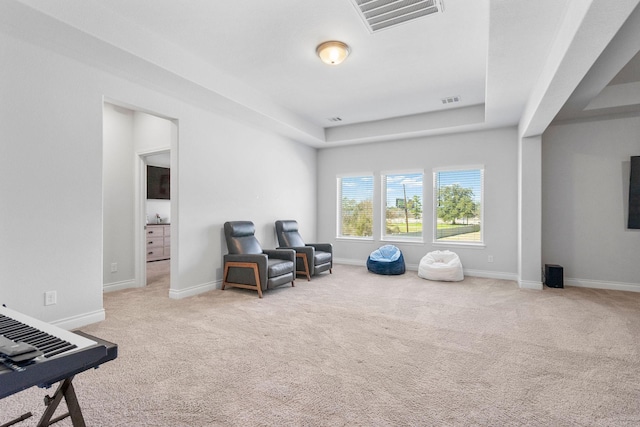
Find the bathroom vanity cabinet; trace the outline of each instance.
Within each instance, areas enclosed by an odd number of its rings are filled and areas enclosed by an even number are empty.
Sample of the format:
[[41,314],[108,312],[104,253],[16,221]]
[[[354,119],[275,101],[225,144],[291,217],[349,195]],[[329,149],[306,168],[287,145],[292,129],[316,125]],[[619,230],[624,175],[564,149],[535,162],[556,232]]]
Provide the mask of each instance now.
[[170,224],[162,224],[154,225],[146,225],[147,260],[147,262],[161,260],[170,259]]

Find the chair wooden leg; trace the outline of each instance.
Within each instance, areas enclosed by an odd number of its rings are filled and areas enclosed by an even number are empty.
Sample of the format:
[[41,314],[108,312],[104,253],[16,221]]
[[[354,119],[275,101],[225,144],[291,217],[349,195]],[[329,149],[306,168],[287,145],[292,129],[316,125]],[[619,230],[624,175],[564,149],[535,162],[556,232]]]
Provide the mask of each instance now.
[[302,253],[296,253],[296,257],[301,259],[303,260],[304,270],[296,270],[296,274],[300,273],[306,276],[308,281],[310,281],[310,275],[309,266],[306,254]]
[[228,263],[225,263],[223,276],[223,280],[221,288],[221,290],[224,290],[225,288],[227,277],[229,269]]
[[257,264],[253,264],[254,275],[256,284],[256,288],[260,299],[261,297],[262,299],[262,291],[259,276],[258,266]]

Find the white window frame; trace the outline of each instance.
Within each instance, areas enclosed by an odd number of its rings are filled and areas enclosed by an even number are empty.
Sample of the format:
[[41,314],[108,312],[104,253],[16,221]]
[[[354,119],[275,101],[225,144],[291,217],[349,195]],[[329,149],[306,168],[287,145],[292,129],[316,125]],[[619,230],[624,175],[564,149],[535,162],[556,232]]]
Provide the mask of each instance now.
[[[425,225],[425,176],[424,169],[413,169],[409,170],[398,170],[382,171],[380,175],[381,201],[380,205],[381,213],[380,228],[381,226],[381,241],[414,242],[422,243],[424,241]],[[422,212],[422,231],[420,236],[391,236],[386,234],[386,220],[387,198],[387,177],[397,175],[408,175],[410,174],[414,175],[419,173],[422,177],[422,188],[421,192]]]
[[[485,201],[485,194],[484,181],[485,169],[484,165],[466,165],[462,166],[452,166],[433,168],[433,176],[433,244],[447,246],[461,246],[484,247],[485,231],[485,219],[484,215]],[[438,214],[438,201],[437,178],[437,174],[443,172],[469,171],[470,170],[480,170],[480,210],[479,214],[480,218],[480,240],[462,240],[458,241],[444,240],[438,240],[437,236]]]
[[[337,201],[336,212],[336,239],[347,240],[369,241],[373,241],[375,232],[374,225],[374,207],[375,199],[374,201],[375,189],[375,176],[373,172],[364,172],[358,173],[340,174],[336,176],[336,192],[337,196],[336,201]],[[371,196],[372,207],[371,211],[372,219],[372,225],[371,236],[351,236],[342,234],[342,180],[345,178],[371,178],[371,183],[372,187]]]

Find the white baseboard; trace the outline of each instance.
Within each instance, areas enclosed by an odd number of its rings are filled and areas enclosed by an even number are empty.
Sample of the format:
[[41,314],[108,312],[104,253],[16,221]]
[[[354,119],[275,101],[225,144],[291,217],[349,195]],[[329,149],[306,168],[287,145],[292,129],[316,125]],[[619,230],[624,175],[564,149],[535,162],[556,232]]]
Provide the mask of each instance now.
[[218,280],[216,281],[207,283],[194,286],[184,289],[178,290],[170,289],[169,296],[172,299],[181,299],[197,295],[211,290],[220,289],[222,281]]
[[[607,281],[599,281],[586,279],[572,278],[566,278],[564,281],[565,286],[570,286],[600,289],[640,292],[640,283],[617,282]],[[519,288],[526,289],[543,290],[545,285],[540,281],[530,281],[520,280],[518,275],[515,273],[488,271],[468,269],[464,269],[464,276],[480,277],[493,279],[506,280],[517,282]],[[335,258],[334,263],[366,267],[366,261],[340,258],[342,259]],[[407,270],[414,271],[418,271],[418,265],[412,264],[406,264]]]
[[501,280],[507,280],[517,282],[518,280],[518,275],[515,273],[502,272],[490,271],[479,270],[467,269],[463,269],[465,276],[479,277],[483,278],[487,278]]
[[133,288],[137,287],[136,284],[135,280],[124,280],[126,281],[112,282],[114,283],[104,284],[103,287],[103,292],[111,292],[124,289]]
[[567,286],[581,287],[599,289],[615,290],[636,292],[640,292],[640,283],[636,283],[616,282],[608,281],[606,282],[586,279],[572,278],[568,278],[564,280],[564,284]]
[[[173,299],[181,299],[196,295],[215,289],[221,289],[221,280],[198,285],[186,289],[178,290],[170,289],[169,293],[169,297]],[[128,280],[126,281],[122,281],[103,285],[103,292],[110,292],[137,287],[135,280]]]
[[56,326],[60,327],[66,330],[71,330],[79,328],[90,324],[99,322],[104,321],[106,317],[104,308],[93,312],[86,313],[55,321],[50,323]]
[[538,281],[531,281],[519,280],[518,283],[519,288],[525,289],[542,290],[544,289],[543,283]]
[[417,264],[411,264],[405,263],[406,270],[413,271],[418,271],[419,265]]
[[[600,289],[640,292],[640,283],[617,282],[607,281],[599,281],[586,279],[572,278],[566,278],[564,281],[565,286],[570,286]],[[518,287],[524,289],[543,290],[544,286],[542,282],[520,280],[517,273],[499,272],[468,269],[464,269],[464,275],[467,276],[513,281],[518,283]],[[334,263],[366,267],[366,261],[340,258],[334,258]],[[418,265],[412,264],[406,264],[407,270],[414,271],[418,271]]]
[[[513,273],[489,271],[467,269],[463,269],[465,276],[480,277],[485,278],[516,281],[518,280],[517,274]],[[342,259],[334,258],[334,263],[366,267],[366,261],[348,259],[340,258]],[[407,264],[405,266],[408,271],[418,271],[419,264]],[[539,289],[542,289],[541,284]]]
[[341,264],[359,266],[365,266],[366,268],[366,260],[358,260],[339,258],[333,258],[333,262],[337,264]]

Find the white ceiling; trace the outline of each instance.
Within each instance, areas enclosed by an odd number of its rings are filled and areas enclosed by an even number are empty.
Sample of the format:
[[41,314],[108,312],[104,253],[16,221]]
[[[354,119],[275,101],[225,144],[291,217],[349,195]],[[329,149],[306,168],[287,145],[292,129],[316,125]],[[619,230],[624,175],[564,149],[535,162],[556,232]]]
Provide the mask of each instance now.
[[[437,110],[442,108],[441,98],[452,95],[461,95],[465,106],[484,103],[488,37],[488,0],[466,1],[447,0],[445,13],[428,16],[392,29],[370,34],[350,0],[298,1],[294,0],[238,1],[110,0],[96,3],[186,50],[264,94],[273,101],[321,127],[334,126],[329,118],[339,116],[345,124]],[[338,39],[350,45],[352,53],[343,65],[333,67],[321,63],[315,53],[315,47],[323,41]],[[455,27],[464,31],[450,31]]]
[[[18,16],[27,29],[13,23],[14,32],[24,37],[47,37],[52,30],[57,34],[56,48],[67,54],[82,54],[83,60],[109,68],[131,78],[144,75],[144,80],[182,97],[190,97],[206,107],[235,114],[315,147],[519,124],[536,90],[547,73],[550,85],[562,71],[573,76],[569,88],[552,118],[600,54],[591,52],[580,58],[592,58],[589,64],[567,64],[552,55],[569,51],[579,37],[609,36],[597,26],[614,25],[613,35],[624,22],[618,17],[589,24],[589,18],[596,6],[584,6],[588,0],[444,0],[445,10],[374,34],[368,31],[351,0],[302,1],[298,0],[239,1],[201,0],[15,0],[3,10]],[[337,39],[350,45],[352,53],[340,66],[325,66],[317,57],[314,50],[320,42]],[[619,14],[627,16],[639,0],[617,0],[627,8]],[[637,65],[624,77],[625,83],[640,81]],[[441,98],[459,95],[461,103],[443,106]],[[328,120],[340,116],[340,123]],[[548,71],[555,63],[559,70]]]

